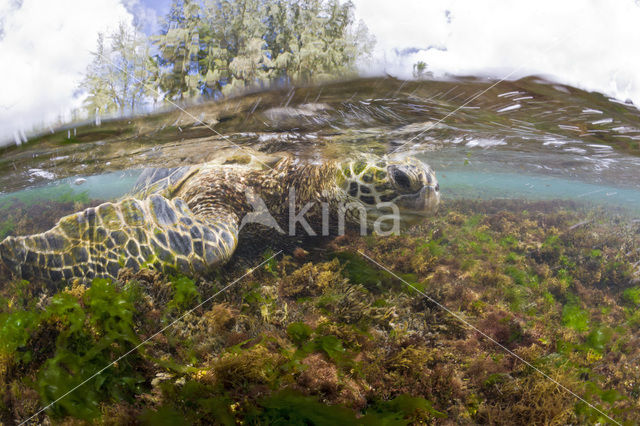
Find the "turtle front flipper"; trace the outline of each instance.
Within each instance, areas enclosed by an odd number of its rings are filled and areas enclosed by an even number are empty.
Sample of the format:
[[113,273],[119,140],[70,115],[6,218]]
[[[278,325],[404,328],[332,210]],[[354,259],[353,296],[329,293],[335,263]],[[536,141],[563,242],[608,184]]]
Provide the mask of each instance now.
[[0,243],[0,260],[16,275],[25,279],[39,278],[53,281],[100,277],[117,278],[119,269],[126,267],[136,270],[146,266],[165,271],[178,272],[193,276],[205,274],[214,267],[224,263],[231,257],[237,244],[238,229],[233,215],[205,216],[194,215],[185,202],[179,198],[169,200],[159,195],[153,195],[143,200],[129,198],[113,203],[109,202],[60,219],[55,227],[44,233],[21,237],[9,237]]

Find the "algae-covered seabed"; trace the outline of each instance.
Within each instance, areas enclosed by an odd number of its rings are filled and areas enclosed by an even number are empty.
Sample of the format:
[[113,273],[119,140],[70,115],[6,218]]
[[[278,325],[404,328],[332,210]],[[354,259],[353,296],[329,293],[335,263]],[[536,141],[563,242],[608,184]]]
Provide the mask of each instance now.
[[[240,257],[208,280],[165,276],[153,271],[124,272],[116,283],[97,280],[87,287],[77,284],[58,289],[37,282],[3,282],[0,322],[0,420],[6,424],[21,422],[115,360],[113,365],[33,419],[37,422],[119,424],[451,424],[455,423],[552,424],[611,422],[600,411],[621,423],[636,423],[640,409],[640,291],[637,269],[640,258],[640,225],[625,214],[565,201],[476,200],[445,200],[436,215],[394,237],[345,235],[318,246],[295,249],[271,260],[195,310],[189,311],[272,255],[268,250],[254,258]],[[19,234],[49,227],[46,219],[86,206],[88,199],[72,199],[50,204],[47,213],[24,203],[5,208],[5,218],[27,218],[2,232]],[[554,380],[589,401],[597,411],[428,300],[437,301]],[[367,260],[367,256],[395,272],[404,283]],[[175,321],[174,325],[157,335],[156,331]],[[430,297],[424,297],[406,283]]]

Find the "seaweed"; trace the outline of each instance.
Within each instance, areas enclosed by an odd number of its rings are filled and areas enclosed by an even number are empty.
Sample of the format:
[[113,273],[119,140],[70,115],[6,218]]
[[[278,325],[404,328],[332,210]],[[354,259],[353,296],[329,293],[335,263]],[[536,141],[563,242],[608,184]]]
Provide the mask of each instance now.
[[562,314],[562,321],[564,325],[580,332],[588,330],[590,323],[589,312],[582,308],[576,298],[571,298],[569,302],[563,307]]
[[[51,409],[54,414],[59,416],[68,415],[83,419],[95,418],[100,414],[99,403],[106,399],[127,400],[143,389],[139,386],[145,381],[136,371],[137,356],[128,357],[117,364],[112,362],[136,346],[139,342],[134,330],[133,315],[133,300],[131,291],[119,291],[107,280],[96,278],[82,296],[82,304],[77,298],[67,293],[62,293],[55,296],[44,314],[44,320],[54,320],[59,323],[62,329],[57,338],[55,355],[44,363],[38,374],[38,388],[43,402],[48,403],[58,401]],[[66,395],[71,390],[82,384],[82,391]],[[96,378],[85,384],[84,381],[97,374]]]
[[355,253],[347,251],[333,253],[331,257],[338,259],[343,266],[349,280],[353,283],[360,284],[370,291],[379,293],[385,290],[386,287],[390,285],[390,280],[387,274],[381,271],[380,269],[373,266],[359,255]]
[[259,405],[260,409],[249,413],[247,417],[248,424],[300,425],[334,425],[338,424],[351,425],[361,424],[357,420],[354,412],[348,408],[341,406],[332,406],[323,404],[314,398],[286,391],[282,391],[260,401]]
[[625,289],[622,295],[624,301],[632,305],[633,306],[640,306],[640,287],[636,286]]
[[173,292],[173,296],[167,307],[169,311],[176,311],[181,312],[192,306],[195,302],[200,300],[200,294],[193,280],[183,276],[173,276],[170,281],[172,285]]
[[[220,424],[325,424],[516,423],[606,423],[607,416],[632,424],[640,395],[640,376],[633,360],[640,356],[640,289],[634,264],[640,260],[640,240],[624,224],[596,210],[583,210],[557,203],[503,201],[452,201],[423,224],[407,229],[402,236],[346,236],[327,242],[326,250],[297,252],[269,262],[207,305],[198,304],[246,272],[245,265],[271,258],[269,251],[236,261],[213,276],[195,279],[148,270],[122,272],[117,283],[98,279],[86,286],[76,283],[58,290],[36,282],[9,281],[1,289],[0,338],[0,420],[7,423],[20,422],[100,370],[99,374],[38,417],[37,421],[76,421],[157,424],[168,423],[207,424],[214,417]],[[520,363],[495,344],[441,309],[440,304],[531,364]],[[545,378],[530,365],[572,390],[598,409],[593,409]],[[401,282],[362,256],[361,251],[405,280]],[[582,227],[569,229],[586,217],[594,219]]]

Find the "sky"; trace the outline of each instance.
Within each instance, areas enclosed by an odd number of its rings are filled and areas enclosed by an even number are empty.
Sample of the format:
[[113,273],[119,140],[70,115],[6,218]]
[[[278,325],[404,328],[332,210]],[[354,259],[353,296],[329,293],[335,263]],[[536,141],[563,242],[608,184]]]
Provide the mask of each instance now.
[[69,113],[71,109],[79,105],[80,101],[76,93],[79,81],[91,59],[90,51],[96,47],[97,34],[120,22],[131,22],[132,16],[120,0],[0,0],[0,99],[0,139],[13,141],[15,131],[28,132],[34,126],[41,126]]
[[[412,64],[423,60],[437,77],[446,74],[488,76],[499,79],[507,77],[512,79],[533,74],[545,76],[563,83],[590,90],[599,91],[622,100],[630,99],[640,106],[640,56],[637,51],[640,44],[640,0],[546,0],[524,1],[490,0],[437,0],[419,1],[397,0],[354,0],[358,17],[364,21],[377,38],[377,46],[373,63],[367,68],[374,73],[382,71],[404,78],[411,76]],[[403,51],[412,53],[397,54]]]
[[[538,0],[534,1],[482,0],[354,0],[356,16],[366,24],[378,42],[372,60],[361,64],[362,73],[373,75],[386,73],[402,78],[410,78],[414,62],[425,61],[433,75],[472,75],[511,79],[534,74],[585,89],[599,91],[622,100],[630,99],[640,106],[640,56],[637,52],[640,45],[640,0]],[[82,103],[78,85],[95,49],[98,32],[115,28],[121,21],[128,25],[139,24],[148,34],[158,28],[157,19],[167,12],[172,0],[0,0],[0,90],[0,142],[13,143],[34,128],[40,128],[60,118],[71,119],[70,111]]]

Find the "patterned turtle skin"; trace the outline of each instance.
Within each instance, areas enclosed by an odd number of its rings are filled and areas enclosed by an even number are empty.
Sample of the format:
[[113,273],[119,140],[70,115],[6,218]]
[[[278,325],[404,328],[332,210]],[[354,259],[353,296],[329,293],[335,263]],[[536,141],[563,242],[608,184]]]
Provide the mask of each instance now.
[[[344,161],[326,161],[319,164],[305,164],[286,154],[269,164],[249,156],[227,161],[170,169],[148,169],[143,172],[130,195],[118,201],[110,202],[61,218],[53,228],[43,233],[18,237],[8,237],[0,243],[0,260],[16,277],[49,281],[89,280],[95,277],[117,278],[119,270],[125,267],[135,270],[146,267],[193,276],[205,275],[232,258],[242,231],[244,241],[251,241],[252,235],[277,228],[279,233],[316,235],[336,233],[341,211],[346,227],[361,227],[364,212],[368,224],[382,214],[381,203],[394,203],[401,213],[411,217],[432,211],[439,203],[439,188],[433,169],[413,157],[395,160],[384,157],[362,156]],[[255,200],[259,199],[275,222],[271,226],[263,221],[246,224],[246,219],[256,214]],[[307,223],[292,221],[295,215],[302,216]]]

